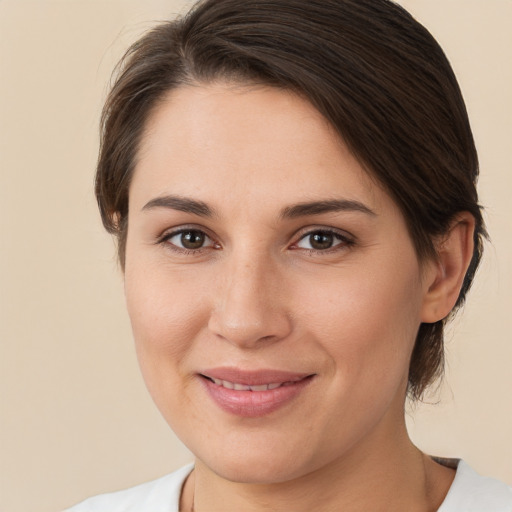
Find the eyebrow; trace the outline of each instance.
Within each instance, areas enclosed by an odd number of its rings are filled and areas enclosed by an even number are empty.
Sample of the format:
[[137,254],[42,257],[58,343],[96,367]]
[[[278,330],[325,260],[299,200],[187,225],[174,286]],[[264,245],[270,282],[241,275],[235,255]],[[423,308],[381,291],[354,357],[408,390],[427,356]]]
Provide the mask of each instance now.
[[205,203],[201,201],[180,196],[170,195],[158,197],[149,201],[142,209],[144,211],[160,208],[164,208],[176,210],[204,217],[211,217],[215,216],[215,211]]
[[[281,212],[280,217],[284,219],[291,219],[304,216],[319,215],[326,213],[347,211],[345,212],[360,212],[372,216],[376,216],[375,212],[361,202],[354,200],[336,199],[300,203],[286,207]],[[160,208],[164,208],[171,209],[204,217],[212,217],[216,216],[215,211],[204,202],[197,200],[180,196],[171,195],[167,195],[151,199],[142,209],[144,211]]]
[[367,206],[360,202],[355,200],[337,199],[330,200],[326,200],[301,203],[284,208],[281,213],[281,217],[291,219],[304,216],[315,215],[320,215],[325,213],[338,212],[360,212],[372,216],[376,216],[377,214]]

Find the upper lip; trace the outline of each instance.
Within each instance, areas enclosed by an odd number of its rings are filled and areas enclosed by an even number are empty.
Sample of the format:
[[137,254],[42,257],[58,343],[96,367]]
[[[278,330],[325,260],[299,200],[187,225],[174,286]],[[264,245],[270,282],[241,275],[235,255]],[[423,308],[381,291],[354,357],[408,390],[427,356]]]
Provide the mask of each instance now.
[[271,369],[245,370],[234,367],[217,367],[219,368],[208,369],[200,372],[204,377],[237,383],[249,386],[254,386],[275,383],[281,383],[297,381],[313,375],[312,373],[303,373]]

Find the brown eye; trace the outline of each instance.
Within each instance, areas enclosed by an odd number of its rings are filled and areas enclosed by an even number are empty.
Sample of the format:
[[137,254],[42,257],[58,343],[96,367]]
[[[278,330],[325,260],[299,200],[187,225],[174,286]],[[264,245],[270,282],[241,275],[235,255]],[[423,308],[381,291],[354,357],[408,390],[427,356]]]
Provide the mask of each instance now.
[[332,247],[334,240],[334,236],[329,233],[316,233],[309,236],[309,242],[312,248],[316,250],[323,250]]
[[181,246],[187,249],[197,249],[203,246],[205,239],[205,234],[199,231],[187,231],[181,233],[180,238]]
[[308,233],[301,238],[297,244],[298,248],[316,251],[324,251],[340,246],[340,249],[353,243],[350,240],[337,232],[325,231],[314,231],[309,233]]
[[190,250],[198,250],[206,247],[210,247],[214,245],[212,240],[201,230],[188,229],[173,233],[164,238],[163,241],[172,245],[179,249]]

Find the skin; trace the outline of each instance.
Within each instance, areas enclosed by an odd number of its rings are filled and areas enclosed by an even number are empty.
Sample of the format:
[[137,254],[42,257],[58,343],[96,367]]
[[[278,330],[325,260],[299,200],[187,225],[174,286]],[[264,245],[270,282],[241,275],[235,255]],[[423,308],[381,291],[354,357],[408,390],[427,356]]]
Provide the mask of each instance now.
[[[438,509],[453,479],[454,472],[435,463],[414,447],[405,431],[404,410],[409,360],[419,324],[444,318],[454,305],[471,253],[472,216],[462,213],[439,245],[439,261],[419,263],[401,212],[386,192],[370,178],[322,116],[306,101],[282,89],[217,84],[182,87],[169,93],[152,114],[146,126],[129,195],[129,224],[126,251],[125,292],[141,369],[151,395],[169,425],[196,456],[196,468],[183,489],[181,510],[211,511],[260,510],[429,511]],[[252,369],[270,368],[316,375],[307,387],[291,402],[264,417],[242,418],[219,409],[206,392],[197,373],[220,365]],[[283,216],[296,204],[336,200],[351,201],[343,211],[303,212],[295,216]],[[179,229],[205,233],[203,247],[184,249]],[[169,196],[200,201],[213,212],[185,211],[175,202],[160,199]],[[334,231],[331,249],[312,249],[311,233]]]

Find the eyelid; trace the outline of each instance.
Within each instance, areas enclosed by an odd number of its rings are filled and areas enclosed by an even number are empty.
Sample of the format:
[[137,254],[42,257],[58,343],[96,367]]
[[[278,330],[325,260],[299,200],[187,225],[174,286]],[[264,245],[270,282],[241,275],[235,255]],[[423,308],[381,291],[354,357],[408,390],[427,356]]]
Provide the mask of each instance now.
[[[347,231],[329,226],[315,225],[305,227],[299,230],[293,237],[294,242],[288,247],[293,250],[302,250],[314,253],[326,253],[351,246],[356,243],[356,237]],[[210,232],[211,231],[203,226],[192,225],[182,225],[164,230],[157,238],[155,244],[167,244],[168,247],[178,252],[191,254],[196,253],[213,248],[218,249],[222,246]],[[195,249],[187,249],[169,242],[171,238],[187,231],[197,231],[203,233],[211,242],[211,244]],[[342,242],[327,249],[310,249],[297,247],[298,243],[305,238],[316,233],[324,233],[333,235]]]
[[203,233],[210,238],[213,238],[208,229],[203,226],[192,224],[183,224],[172,227],[168,227],[161,231],[156,237],[156,243],[158,243],[164,239],[177,234],[188,231],[197,231]]
[[[199,249],[209,247],[213,245],[214,245],[214,243],[212,239],[207,234],[202,232],[198,230],[194,230],[187,229],[183,230],[182,230],[168,234],[164,239],[165,241],[169,241],[183,234],[184,233],[196,232],[200,233],[204,235],[205,243],[205,245],[204,245],[197,249]],[[183,247],[181,247],[176,244],[172,243],[174,245],[182,249],[186,249]],[[211,243],[206,245],[207,241],[208,239]]]
[[[198,253],[204,250],[220,247],[220,244],[216,241],[215,237],[210,234],[208,229],[204,228],[203,226],[191,225],[181,225],[173,228],[168,228],[161,233],[157,238],[155,243],[156,245],[163,244],[167,244],[168,247],[174,251],[189,254],[194,253]],[[211,244],[195,249],[188,249],[169,242],[170,239],[185,232],[189,232],[191,231],[196,231],[204,234],[206,238],[210,240]]]
[[[330,251],[335,251],[345,247],[354,245],[356,242],[356,237],[346,231],[331,227],[325,226],[309,226],[302,229],[295,235],[294,240],[290,248],[296,250],[303,250],[318,253],[327,253]],[[333,235],[341,241],[341,243],[337,244],[330,248],[321,250],[317,249],[309,249],[297,247],[297,244],[305,238],[316,233],[323,233]]]

